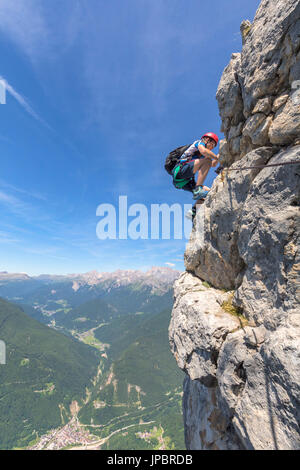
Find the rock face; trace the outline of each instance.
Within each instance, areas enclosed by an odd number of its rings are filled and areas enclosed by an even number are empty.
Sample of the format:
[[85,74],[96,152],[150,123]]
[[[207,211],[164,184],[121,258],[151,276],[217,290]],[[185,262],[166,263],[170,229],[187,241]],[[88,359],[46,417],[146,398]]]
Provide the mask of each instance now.
[[222,122],[222,130],[227,138],[220,148],[223,162],[226,166],[246,155],[252,149],[271,144],[288,145],[299,139],[300,133],[300,8],[299,1],[291,0],[263,0],[257,12],[252,26],[249,22],[242,22],[243,46],[242,52],[233,54],[230,62],[224,71],[217,92],[217,96]]
[[[198,214],[185,254],[186,271],[175,283],[175,300],[169,332],[171,349],[179,365],[186,373],[183,403],[186,445],[188,449],[300,449],[299,419],[300,391],[299,381],[300,311],[300,86],[300,0],[263,0],[252,24],[248,21],[241,24],[243,44],[242,52],[233,55],[221,78],[217,93],[223,132],[226,138],[219,146],[223,165],[229,169],[215,179],[212,189]],[[292,162],[299,163],[276,166],[263,166]]]

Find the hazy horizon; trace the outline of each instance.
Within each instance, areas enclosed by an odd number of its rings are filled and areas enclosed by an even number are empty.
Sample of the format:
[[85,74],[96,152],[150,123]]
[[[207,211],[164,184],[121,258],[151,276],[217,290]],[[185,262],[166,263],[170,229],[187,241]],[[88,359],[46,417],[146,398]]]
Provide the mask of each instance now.
[[166,269],[177,272],[181,272],[181,270],[174,268],[176,267],[166,266],[162,266],[156,265],[158,266],[152,266],[139,269],[118,269],[110,271],[109,270],[101,271],[97,270],[99,269],[92,269],[88,271],[82,272],[75,272],[71,273],[67,272],[65,273],[47,272],[43,272],[35,274],[34,274],[27,272],[22,271],[16,272],[7,271],[7,270],[0,271],[0,275],[3,274],[10,274],[8,275],[16,274],[20,274],[27,275],[31,277],[41,276],[44,275],[63,276],[82,275],[91,273],[96,272],[99,274],[106,273],[111,274],[115,273],[119,271],[124,272],[128,271],[133,272],[147,272],[154,268],[154,269],[157,268],[162,269],[160,268]]

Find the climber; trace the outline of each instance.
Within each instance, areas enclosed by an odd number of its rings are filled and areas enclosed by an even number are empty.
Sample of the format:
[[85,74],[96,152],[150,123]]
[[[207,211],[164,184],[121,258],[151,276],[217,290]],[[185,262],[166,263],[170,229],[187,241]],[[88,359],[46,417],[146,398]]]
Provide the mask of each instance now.
[[[184,189],[193,193],[193,199],[204,199],[207,195],[210,188],[203,186],[204,181],[211,167],[215,167],[218,163],[219,155],[215,155],[212,150],[218,143],[218,136],[210,131],[202,136],[201,140],[197,140],[184,151],[177,163],[174,167],[172,172],[173,176],[173,184],[178,189]],[[197,182],[195,182],[194,174],[198,172]]]
[[[176,188],[186,190],[193,193],[193,199],[197,200],[196,204],[203,203],[205,198],[209,192],[210,188],[203,186],[204,181],[211,167],[215,167],[218,163],[219,155],[215,155],[212,151],[218,143],[218,136],[210,131],[202,136],[201,140],[197,140],[184,151],[174,168],[172,172],[173,176],[173,183]],[[187,216],[194,216],[196,212],[196,205],[194,205],[190,215],[188,212]],[[196,183],[194,175],[198,172],[197,182]]]

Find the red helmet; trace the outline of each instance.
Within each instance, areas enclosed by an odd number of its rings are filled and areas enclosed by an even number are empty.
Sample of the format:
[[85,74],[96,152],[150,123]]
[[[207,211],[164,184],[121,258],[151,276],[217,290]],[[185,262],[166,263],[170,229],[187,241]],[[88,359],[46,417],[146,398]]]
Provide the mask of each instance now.
[[207,132],[209,133],[204,134],[201,139],[205,138],[203,137],[208,137],[214,140],[217,146],[218,142],[219,139],[217,135],[211,132]]

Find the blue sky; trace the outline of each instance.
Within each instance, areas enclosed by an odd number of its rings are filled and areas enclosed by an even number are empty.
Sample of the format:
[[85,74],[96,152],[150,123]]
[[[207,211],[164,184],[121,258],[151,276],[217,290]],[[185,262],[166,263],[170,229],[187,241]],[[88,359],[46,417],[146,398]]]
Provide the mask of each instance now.
[[[222,137],[215,93],[223,70],[230,60],[231,53],[241,51],[240,24],[243,19],[253,19],[260,1],[214,0],[207,2],[196,0],[17,0],[0,0],[0,76],[6,83],[6,105],[0,105],[0,142],[1,160],[0,183],[0,271],[25,272],[30,274],[83,272],[91,270],[110,271],[117,269],[146,269],[154,265],[168,265],[183,270],[183,256],[186,240],[99,240],[96,235],[97,218],[96,211],[99,204],[108,203],[118,208],[118,196],[127,195],[129,205],[136,203],[144,204],[150,209],[151,204],[192,204],[191,194],[175,189],[163,167],[165,157],[170,150],[193,141],[210,129]],[[215,174],[212,170],[205,184],[211,185]]]

